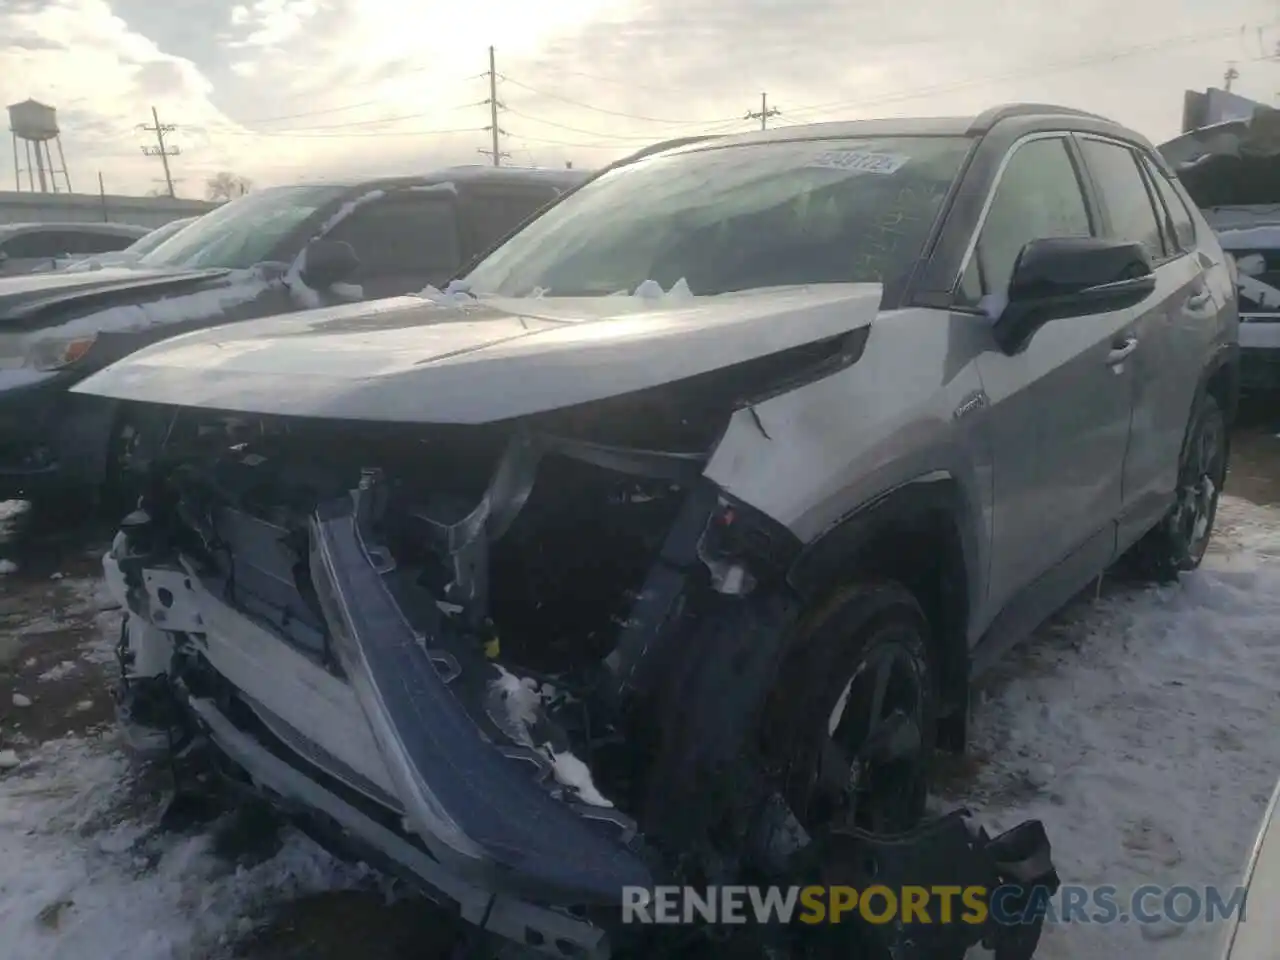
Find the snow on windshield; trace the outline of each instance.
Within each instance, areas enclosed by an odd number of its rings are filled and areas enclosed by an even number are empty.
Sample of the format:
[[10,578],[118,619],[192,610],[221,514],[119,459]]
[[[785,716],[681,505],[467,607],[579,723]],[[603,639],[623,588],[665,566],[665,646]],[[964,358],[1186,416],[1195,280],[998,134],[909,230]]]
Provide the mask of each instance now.
[[493,252],[464,279],[476,295],[527,296],[539,289],[549,296],[607,296],[623,290],[634,291],[649,280],[668,291],[682,278],[693,295],[704,295],[766,287],[828,283],[879,282],[891,291],[914,263],[971,143],[963,137],[912,137],[759,144],[715,148],[650,158],[607,173],[559,202]]
[[341,196],[345,188],[334,186],[296,186],[271,188],[239,197],[206,214],[143,256],[138,262],[143,266],[246,269],[269,259],[275,252],[277,245],[321,209]]

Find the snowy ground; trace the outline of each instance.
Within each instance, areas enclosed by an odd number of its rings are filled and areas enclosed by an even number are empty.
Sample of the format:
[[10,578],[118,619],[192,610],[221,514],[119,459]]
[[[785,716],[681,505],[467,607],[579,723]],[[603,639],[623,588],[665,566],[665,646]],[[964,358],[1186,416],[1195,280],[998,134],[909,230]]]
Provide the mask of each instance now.
[[[1100,596],[1082,598],[1017,651],[983,689],[975,720],[975,770],[947,791],[997,828],[1031,815],[1045,820],[1063,880],[1084,884],[1235,884],[1280,766],[1280,744],[1272,725],[1280,697],[1280,506],[1261,506],[1234,495],[1223,499],[1213,551],[1202,570],[1164,589],[1105,584]],[[7,960],[210,960],[233,955],[263,960],[350,956],[388,960],[431,960],[440,954],[420,907],[385,906],[376,895],[350,892],[368,879],[335,863],[306,840],[289,834],[273,858],[233,865],[212,853],[215,836],[156,834],[157,787],[125,761],[111,739],[105,681],[117,618],[92,583],[92,560],[81,554],[58,581],[20,571],[0,581],[0,768],[16,758],[18,766],[0,772],[0,935]],[[1218,930],[1071,925],[1049,929],[1038,956],[1050,960],[1087,960],[1108,955],[1157,960],[1213,957]],[[1280,441],[1260,462],[1236,461],[1228,489],[1267,503],[1280,475]],[[266,934],[247,936],[266,917]],[[269,910],[286,903],[284,919]]]

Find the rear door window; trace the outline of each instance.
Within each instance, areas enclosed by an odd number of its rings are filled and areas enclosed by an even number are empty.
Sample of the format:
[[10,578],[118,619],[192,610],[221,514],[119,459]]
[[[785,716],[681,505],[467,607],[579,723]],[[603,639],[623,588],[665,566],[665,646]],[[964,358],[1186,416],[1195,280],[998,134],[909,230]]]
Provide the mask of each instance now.
[[61,231],[45,230],[30,230],[14,237],[6,242],[3,249],[13,259],[53,258],[65,252],[65,239]]
[[1097,187],[1109,224],[1109,237],[1141,243],[1155,262],[1162,261],[1175,252],[1167,250],[1159,216],[1138,165],[1138,158],[1130,148],[1116,143],[1081,136],[1080,147]]
[[1194,249],[1196,241],[1196,233],[1193,219],[1185,202],[1170,179],[1152,163],[1144,158],[1144,166],[1162,201],[1167,212],[1170,226],[1178,251],[1188,252]]
[[330,239],[350,243],[361,263],[353,282],[361,285],[367,298],[394,296],[418,291],[427,285],[446,282],[461,265],[463,258],[459,233],[456,202],[451,194],[400,190],[360,206],[326,236]]

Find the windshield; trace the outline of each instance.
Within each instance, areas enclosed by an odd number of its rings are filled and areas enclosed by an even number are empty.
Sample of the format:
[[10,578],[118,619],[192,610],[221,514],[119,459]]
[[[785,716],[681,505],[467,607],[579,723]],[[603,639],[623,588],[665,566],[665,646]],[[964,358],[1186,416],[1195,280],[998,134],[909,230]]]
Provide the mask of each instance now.
[[886,298],[896,295],[922,250],[949,187],[957,175],[972,142],[962,137],[895,137],[751,144],[648,159],[609,172],[562,200],[489,255],[464,278],[472,294],[596,296],[632,291],[650,279],[668,290],[683,278],[693,294],[713,294],[762,287],[864,281],[884,283]]
[[163,225],[145,235],[121,252],[134,256],[140,256],[150,251],[172,236],[188,224],[193,222],[194,218],[183,218]]
[[282,240],[320,209],[345,193],[345,188],[334,186],[298,186],[271,188],[245,195],[220,206],[162,242],[138,261],[144,266],[204,268],[248,268],[268,258]]

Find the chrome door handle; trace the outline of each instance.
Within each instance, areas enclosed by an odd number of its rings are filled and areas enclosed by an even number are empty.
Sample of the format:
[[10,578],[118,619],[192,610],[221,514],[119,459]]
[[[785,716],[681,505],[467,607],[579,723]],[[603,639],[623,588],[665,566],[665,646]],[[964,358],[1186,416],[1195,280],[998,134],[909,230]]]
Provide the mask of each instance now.
[[1199,309],[1203,307],[1211,300],[1212,294],[1211,290],[1206,286],[1199,291],[1190,295],[1185,302],[1188,309]]
[[1138,339],[1133,337],[1128,337],[1119,345],[1110,350],[1108,354],[1107,361],[1108,365],[1115,365],[1121,363],[1135,351],[1138,345]]

